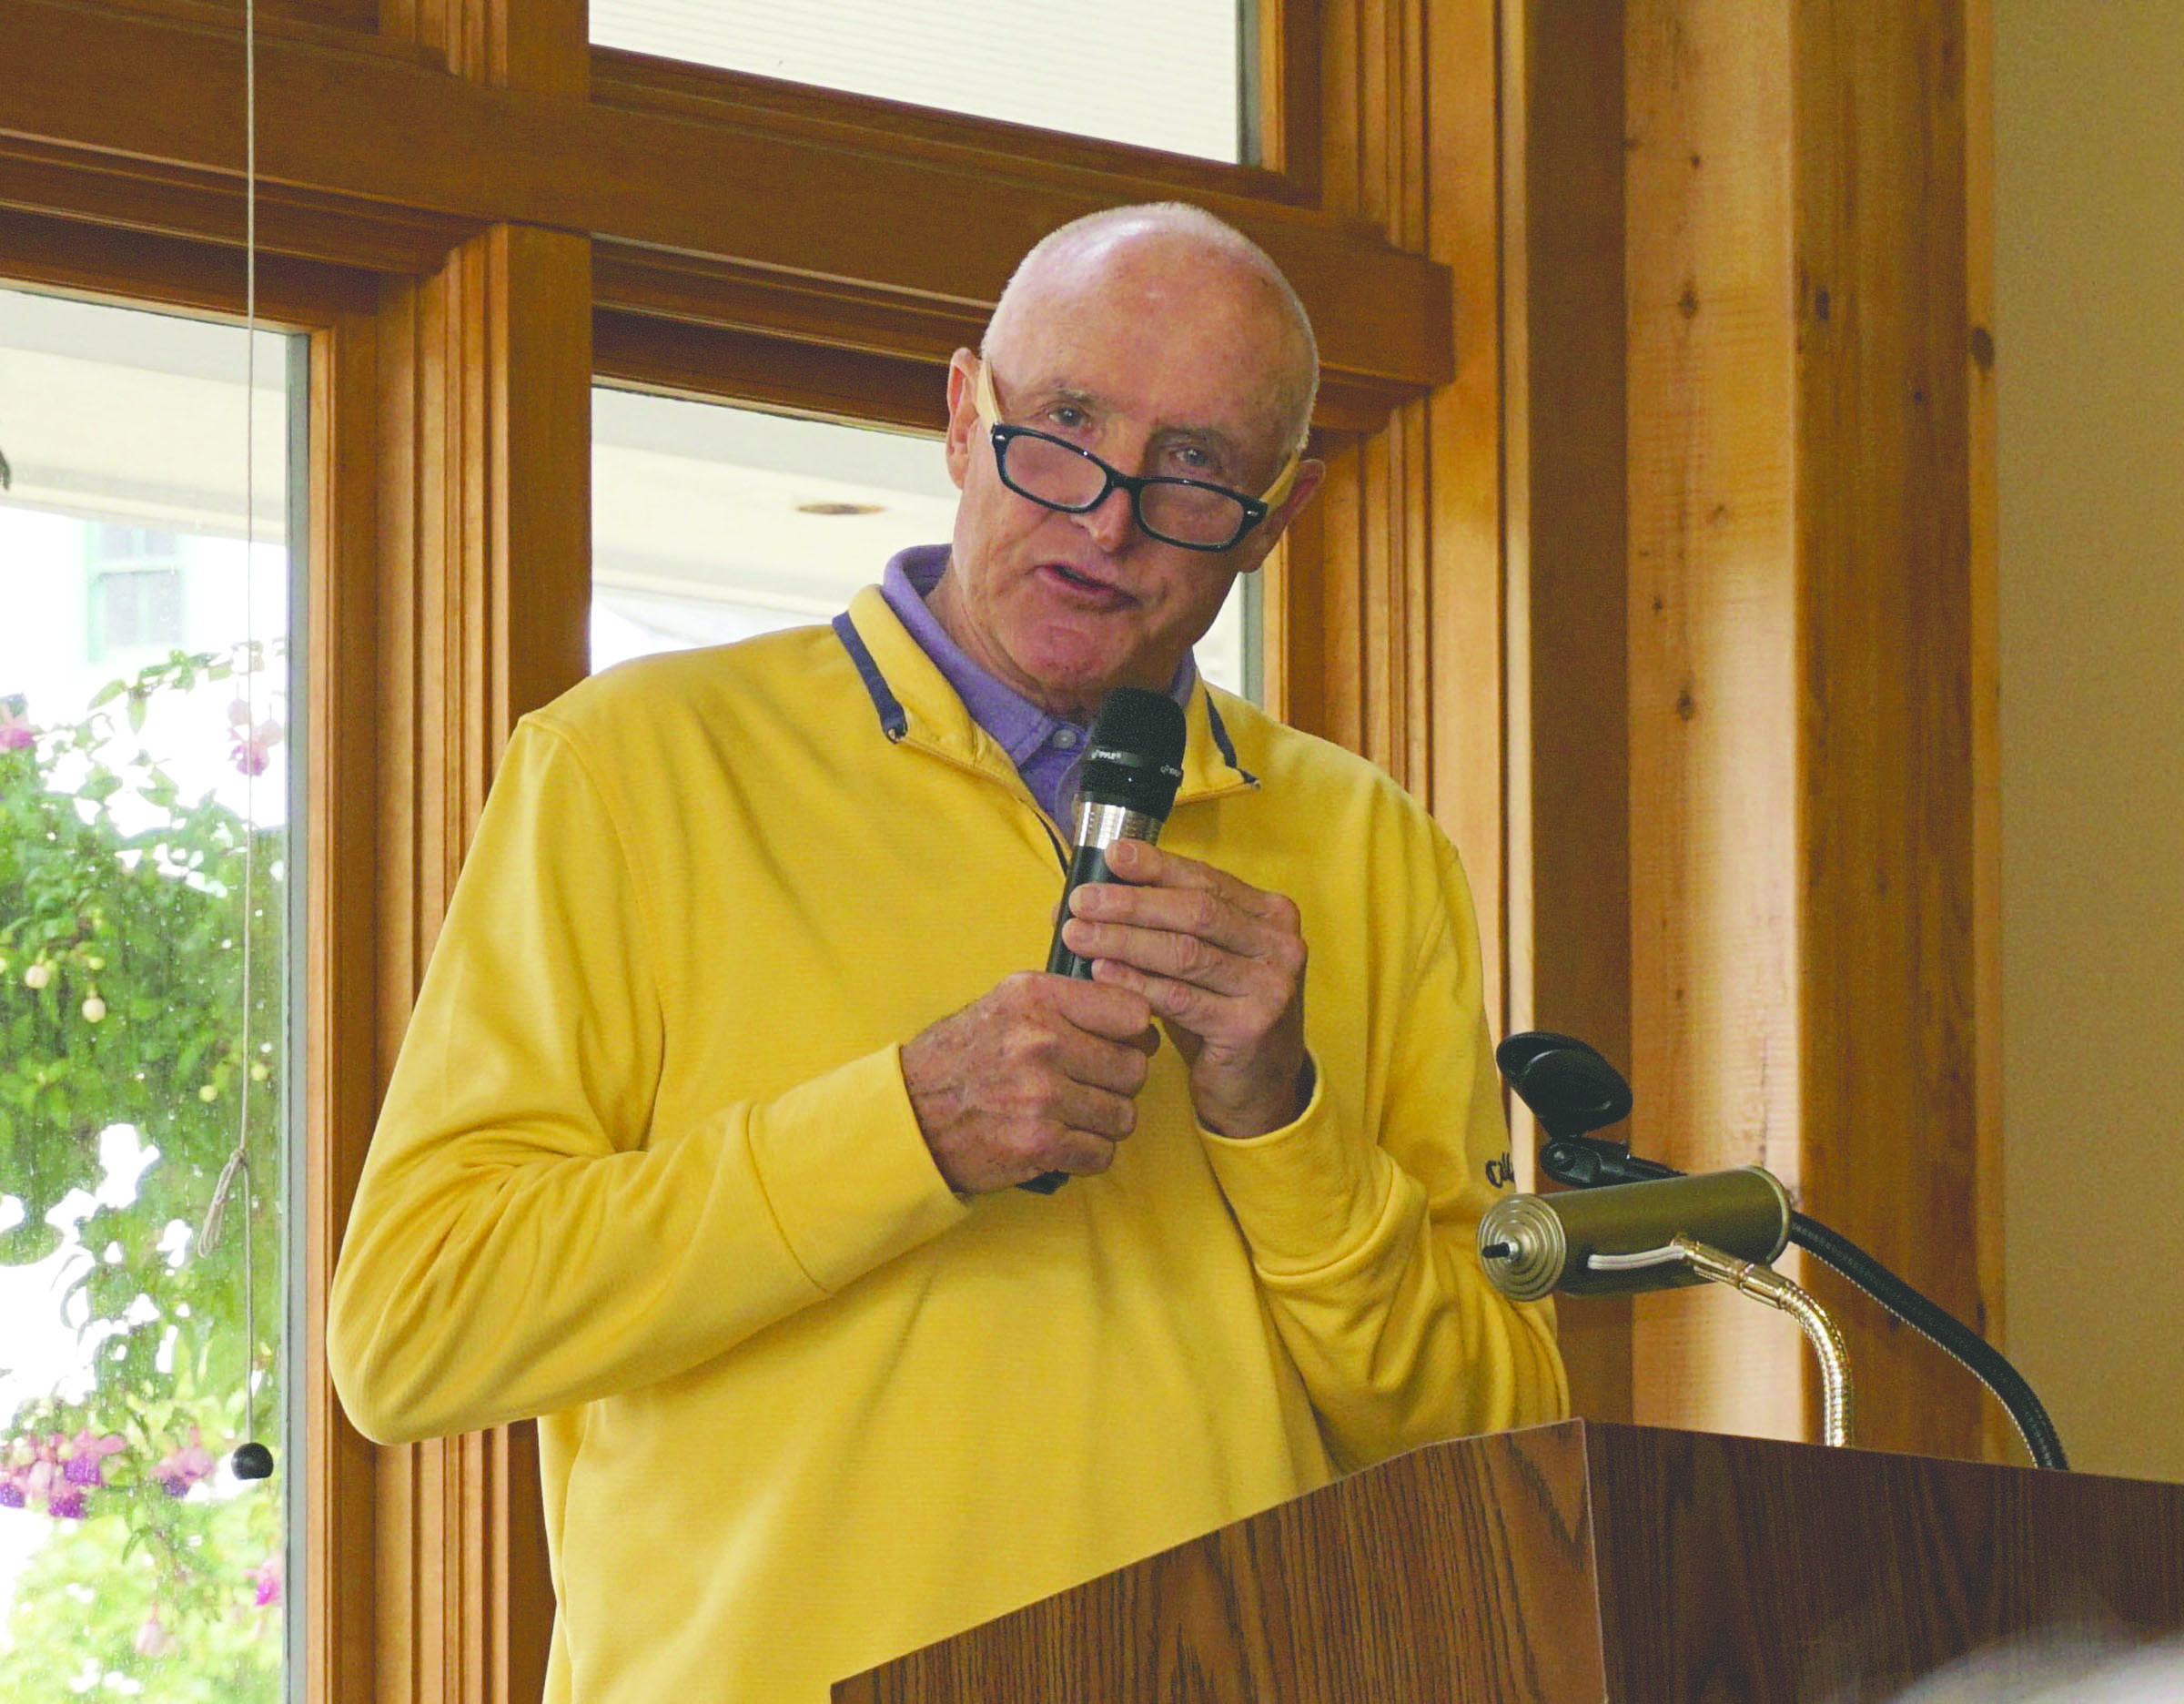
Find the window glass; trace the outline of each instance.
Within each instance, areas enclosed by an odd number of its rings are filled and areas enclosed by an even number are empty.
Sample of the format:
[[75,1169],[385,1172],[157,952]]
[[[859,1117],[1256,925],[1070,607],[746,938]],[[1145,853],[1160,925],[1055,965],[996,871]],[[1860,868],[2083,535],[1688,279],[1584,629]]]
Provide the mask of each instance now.
[[1247,159],[1242,12],[1237,0],[928,0],[908,6],[893,0],[804,0],[792,6],[753,0],[592,0],[590,30],[594,43],[845,91],[1223,161]]
[[[946,543],[951,534],[956,498],[938,439],[837,424],[602,388],[594,392],[594,587],[591,660],[595,670],[644,653],[719,644],[784,627],[832,621],[859,587],[878,582],[890,556],[907,546]],[[1239,694],[1247,690],[1247,575],[1195,651],[1207,679]]]
[[[286,1298],[284,1091],[288,1072],[288,340],[258,338],[255,390],[246,387],[247,334],[233,327],[0,289],[0,577],[8,615],[0,624],[0,1695],[28,1699],[136,1696],[248,1704],[281,1696],[287,1622],[287,1451],[269,1479],[237,1476],[238,1444],[282,1442]],[[246,403],[253,418],[257,544],[245,544]]]

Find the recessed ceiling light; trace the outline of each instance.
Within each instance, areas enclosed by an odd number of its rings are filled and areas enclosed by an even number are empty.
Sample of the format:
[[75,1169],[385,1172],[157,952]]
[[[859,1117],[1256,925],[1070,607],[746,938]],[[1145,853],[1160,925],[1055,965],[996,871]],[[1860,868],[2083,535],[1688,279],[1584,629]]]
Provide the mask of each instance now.
[[817,516],[847,516],[873,514],[884,512],[884,504],[835,501],[818,501],[796,504],[797,512]]

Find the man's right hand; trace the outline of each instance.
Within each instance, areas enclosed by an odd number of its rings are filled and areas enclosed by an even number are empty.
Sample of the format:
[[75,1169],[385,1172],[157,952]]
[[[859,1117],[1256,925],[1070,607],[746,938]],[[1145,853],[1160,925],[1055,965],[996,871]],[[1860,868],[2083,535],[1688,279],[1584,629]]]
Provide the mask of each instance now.
[[1091,1175],[1106,1171],[1135,1123],[1134,1097],[1144,1085],[1159,1042],[1148,1002],[1135,991],[1038,972],[1014,974],[975,1003],[927,1028],[902,1047],[903,1074],[910,1100],[935,1162],[952,1189],[961,1193],[983,1193],[1007,1188],[1050,1172]]

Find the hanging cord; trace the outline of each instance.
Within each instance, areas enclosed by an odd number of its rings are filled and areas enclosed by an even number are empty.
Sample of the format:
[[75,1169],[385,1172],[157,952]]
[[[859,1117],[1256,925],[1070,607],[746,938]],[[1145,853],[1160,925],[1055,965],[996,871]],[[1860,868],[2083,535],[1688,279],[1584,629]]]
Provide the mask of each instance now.
[[218,1175],[204,1220],[197,1247],[208,1254],[220,1244],[230,1192],[241,1182],[245,1306],[245,1440],[235,1451],[230,1464],[238,1479],[262,1479],[274,1469],[271,1451],[256,1440],[257,1353],[254,1226],[255,1182],[249,1154],[253,1052],[252,1046],[256,818],[255,786],[258,759],[256,680],[259,658],[255,631],[255,446],[257,323],[257,103],[256,0],[244,0],[246,303],[244,635],[242,765],[245,784],[242,893],[240,1063],[238,1143]]

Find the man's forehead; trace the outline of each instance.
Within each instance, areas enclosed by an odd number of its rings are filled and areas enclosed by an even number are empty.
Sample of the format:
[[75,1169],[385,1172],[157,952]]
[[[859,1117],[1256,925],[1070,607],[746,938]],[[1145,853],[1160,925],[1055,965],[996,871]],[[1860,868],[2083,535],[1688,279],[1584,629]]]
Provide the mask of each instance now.
[[1133,301],[1126,296],[1082,295],[1064,299],[1027,300],[1009,336],[995,340],[1003,382],[1108,407],[1140,406],[1157,395],[1165,406],[1213,425],[1255,412],[1280,388],[1282,351],[1271,328],[1197,299],[1171,303]]
[[1257,251],[1208,238],[1201,230],[1155,224],[1096,228],[1035,254],[1010,285],[986,340],[1006,391],[1036,383],[1052,396],[1066,387],[1084,399],[1159,417],[1162,423],[1230,433],[1249,442],[1270,429],[1286,436],[1300,390],[1309,395],[1311,360],[1309,331],[1300,330],[1293,299]]

